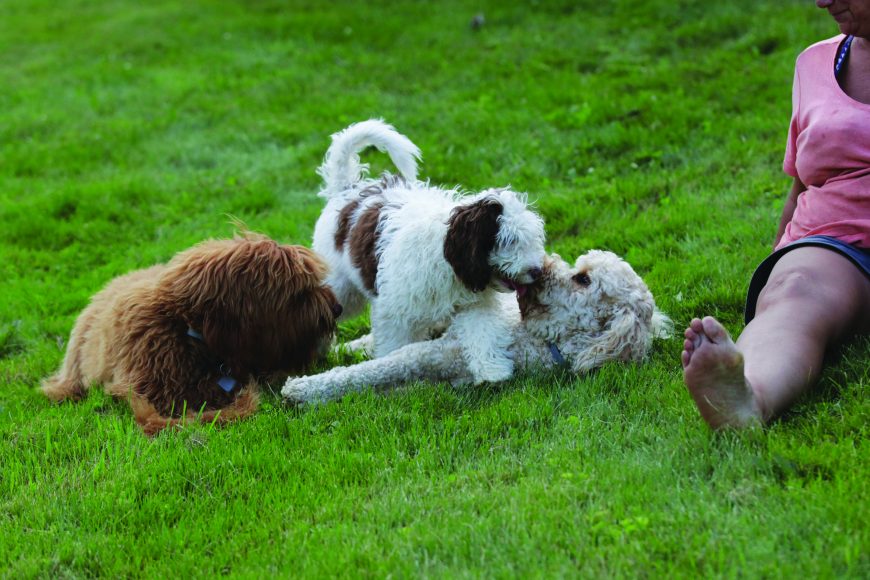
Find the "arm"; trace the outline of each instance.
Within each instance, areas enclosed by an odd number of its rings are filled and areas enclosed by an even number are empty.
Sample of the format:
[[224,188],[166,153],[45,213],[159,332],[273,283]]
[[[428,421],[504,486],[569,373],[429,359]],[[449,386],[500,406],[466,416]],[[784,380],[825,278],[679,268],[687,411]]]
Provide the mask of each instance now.
[[794,180],[783,209],[774,244],[774,248],[778,245],[784,233],[786,226],[792,219],[797,203],[797,197],[807,189],[798,177],[794,177]]

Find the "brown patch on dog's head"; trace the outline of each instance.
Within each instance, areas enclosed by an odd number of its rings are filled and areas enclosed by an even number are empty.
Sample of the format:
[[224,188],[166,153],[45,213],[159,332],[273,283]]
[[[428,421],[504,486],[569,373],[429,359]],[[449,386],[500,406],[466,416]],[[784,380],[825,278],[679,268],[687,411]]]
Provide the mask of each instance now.
[[380,216],[380,212],[384,205],[381,201],[370,205],[361,213],[350,234],[349,244],[351,260],[355,267],[359,269],[361,278],[367,289],[376,294],[376,282],[378,263],[378,258],[376,254],[376,246],[380,234],[378,227]]
[[443,250],[444,257],[451,266],[459,280],[468,288],[474,292],[482,291],[489,284],[492,274],[492,268],[489,262],[490,254],[495,246],[497,233],[499,229],[498,220],[504,208],[496,199],[485,198],[476,202],[455,208],[451,214],[448,223],[449,228],[445,239]]
[[358,207],[360,202],[357,200],[353,200],[344,206],[339,213],[337,226],[334,237],[334,241],[336,250],[341,252],[350,230],[351,223],[351,217]]
[[239,380],[276,373],[302,370],[314,359],[323,341],[328,340],[334,331],[340,308],[331,289],[323,284],[327,269],[320,258],[305,247],[281,245],[263,236],[245,234],[244,239],[208,241],[178,255],[171,261],[159,283],[169,298],[170,314],[200,333],[209,352]]

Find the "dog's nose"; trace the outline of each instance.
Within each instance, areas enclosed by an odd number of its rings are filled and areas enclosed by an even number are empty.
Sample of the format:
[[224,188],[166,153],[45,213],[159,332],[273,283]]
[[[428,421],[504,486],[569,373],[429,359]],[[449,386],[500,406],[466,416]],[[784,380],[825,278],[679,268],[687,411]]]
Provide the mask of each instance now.
[[542,275],[544,271],[540,268],[536,267],[534,268],[533,268],[528,271],[528,275],[532,278],[533,281],[537,281]]
[[332,307],[332,311],[335,317],[337,318],[342,314],[343,310],[343,308],[341,304],[337,302],[335,302]]

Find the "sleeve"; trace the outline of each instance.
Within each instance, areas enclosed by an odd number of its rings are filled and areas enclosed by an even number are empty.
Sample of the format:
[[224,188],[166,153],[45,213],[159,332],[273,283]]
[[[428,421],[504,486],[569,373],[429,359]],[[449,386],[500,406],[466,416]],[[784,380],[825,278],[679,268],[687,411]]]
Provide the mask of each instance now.
[[799,121],[800,99],[800,79],[798,66],[796,64],[792,94],[792,114],[789,127],[788,136],[783,164],[783,171],[787,174],[793,177],[798,177],[796,165],[797,145],[797,139],[800,132]]

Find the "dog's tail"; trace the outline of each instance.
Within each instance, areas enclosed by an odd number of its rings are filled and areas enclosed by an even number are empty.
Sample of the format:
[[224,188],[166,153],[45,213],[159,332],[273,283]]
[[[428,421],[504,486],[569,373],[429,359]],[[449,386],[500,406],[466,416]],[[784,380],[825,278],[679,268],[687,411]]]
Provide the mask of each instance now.
[[673,322],[669,317],[657,308],[655,308],[652,318],[651,327],[651,333],[653,338],[667,339],[673,336]]
[[324,180],[325,186],[319,195],[326,198],[345,190],[361,180],[368,170],[368,165],[360,163],[359,153],[371,145],[388,154],[402,177],[411,182],[417,181],[417,162],[421,159],[420,149],[406,137],[398,132],[390,125],[381,120],[372,119],[351,125],[342,131],[332,136],[332,143],[318,172]]

